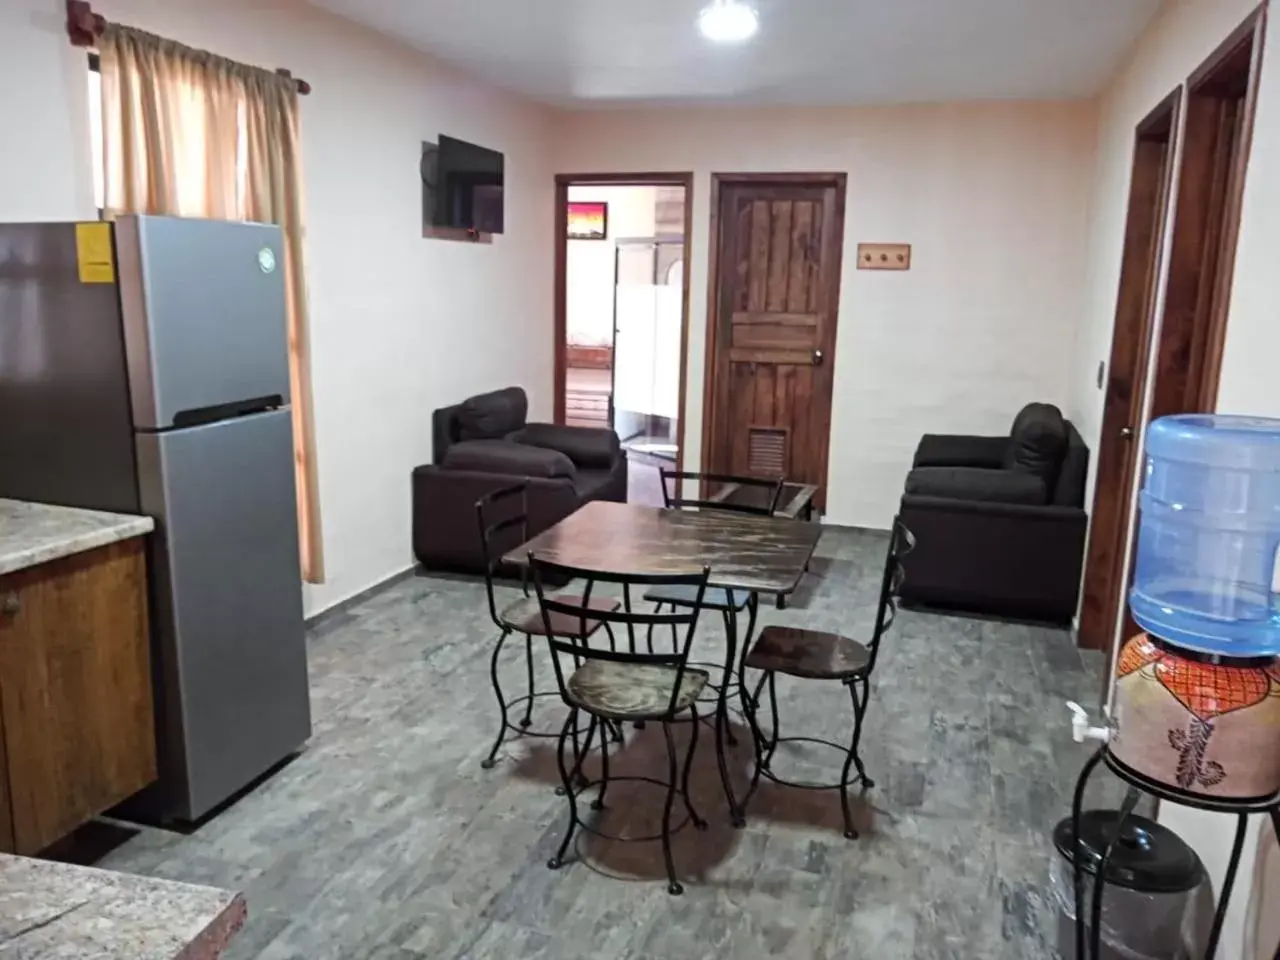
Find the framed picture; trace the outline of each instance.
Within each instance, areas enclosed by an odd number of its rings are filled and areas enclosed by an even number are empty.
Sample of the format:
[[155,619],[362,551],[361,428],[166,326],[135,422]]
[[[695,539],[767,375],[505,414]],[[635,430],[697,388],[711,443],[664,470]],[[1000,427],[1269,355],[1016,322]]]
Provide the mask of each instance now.
[[608,204],[604,202],[568,202],[567,207],[567,239],[590,240],[603,240],[607,238]]

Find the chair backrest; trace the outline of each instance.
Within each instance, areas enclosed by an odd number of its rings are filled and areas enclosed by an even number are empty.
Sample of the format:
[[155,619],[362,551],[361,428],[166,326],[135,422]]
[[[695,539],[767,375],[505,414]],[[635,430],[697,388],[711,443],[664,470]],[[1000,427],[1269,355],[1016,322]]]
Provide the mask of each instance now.
[[874,668],[882,638],[892,625],[897,613],[897,600],[906,574],[901,560],[915,547],[915,537],[899,518],[895,517],[892,525],[889,545],[887,549],[875,626],[871,641],[869,671]]
[[[484,561],[484,573],[487,597],[491,617],[499,629],[503,627],[498,612],[494,588],[494,576],[506,551],[528,542],[528,479],[501,488],[481,497],[475,504]],[[522,576],[522,587],[528,595],[527,576]],[[513,530],[519,531],[516,536],[508,534]]]
[[[783,478],[770,479],[661,469],[660,474],[665,505],[669,509],[708,509],[766,516],[772,516],[778,507],[784,482]],[[683,496],[683,481],[696,481],[700,492],[697,497]],[[731,485],[736,485],[737,490],[724,490]]]
[[[568,692],[561,656],[572,657],[575,665],[591,660],[631,664],[675,667],[676,674],[667,713],[674,714],[702,606],[710,571],[705,565],[700,572],[679,573],[625,574],[575,568],[543,560],[530,552],[529,566],[542,614],[560,694],[567,702]],[[632,587],[693,587],[697,590],[694,602],[688,606],[671,607],[669,612],[635,612],[629,601]],[[670,626],[676,636],[684,628],[683,642],[667,653],[639,652],[637,626],[646,631],[655,626]],[[590,623],[625,626],[628,643],[618,650],[592,647],[589,640]],[[626,601],[621,608],[613,610],[590,607],[591,592],[597,583],[621,584]],[[581,596],[550,595],[544,586],[549,582],[561,582],[568,579],[584,579],[587,585]],[[553,629],[552,614],[569,617],[576,627],[574,636],[558,636]]]

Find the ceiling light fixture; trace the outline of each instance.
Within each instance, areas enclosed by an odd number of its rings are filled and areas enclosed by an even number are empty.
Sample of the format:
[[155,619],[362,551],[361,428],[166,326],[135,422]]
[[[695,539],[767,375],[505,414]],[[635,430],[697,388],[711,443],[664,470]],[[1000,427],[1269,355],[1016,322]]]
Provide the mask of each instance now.
[[742,0],[713,0],[701,11],[698,18],[698,25],[701,32],[707,39],[717,43],[738,43],[746,41],[756,33],[759,25],[758,14],[752,6]]

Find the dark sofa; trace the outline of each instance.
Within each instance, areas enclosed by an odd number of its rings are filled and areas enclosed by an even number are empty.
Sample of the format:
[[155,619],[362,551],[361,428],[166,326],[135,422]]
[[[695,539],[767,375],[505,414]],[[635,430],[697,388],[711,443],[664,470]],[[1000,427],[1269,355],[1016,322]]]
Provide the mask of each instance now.
[[901,596],[906,604],[971,612],[1007,618],[1069,623],[1076,611],[1087,525],[1084,503],[1089,451],[1075,427],[1051,404],[1030,404],[1019,413],[1008,437],[926,435],[919,444],[901,503],[901,520],[916,538],[916,549],[903,561],[906,574]]
[[614,431],[526,422],[528,405],[524,389],[513,387],[470,398],[462,403],[433,412],[433,462],[412,471],[412,535],[414,554],[426,569],[479,573],[485,568],[474,504],[481,496],[528,477],[529,536],[534,536],[575,511],[585,502],[598,499],[625,502],[627,495],[627,460]]

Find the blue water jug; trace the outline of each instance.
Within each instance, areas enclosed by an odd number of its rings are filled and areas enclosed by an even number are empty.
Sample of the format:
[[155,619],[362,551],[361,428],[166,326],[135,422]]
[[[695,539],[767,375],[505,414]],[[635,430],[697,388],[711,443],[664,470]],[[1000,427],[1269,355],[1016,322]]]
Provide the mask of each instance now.
[[1280,656],[1280,610],[1277,603],[1277,551],[1280,547],[1280,420],[1222,415],[1181,415],[1158,419],[1149,425],[1146,443],[1146,474],[1140,498],[1141,516],[1130,610],[1135,621],[1150,634],[1194,651],[1232,657]]

